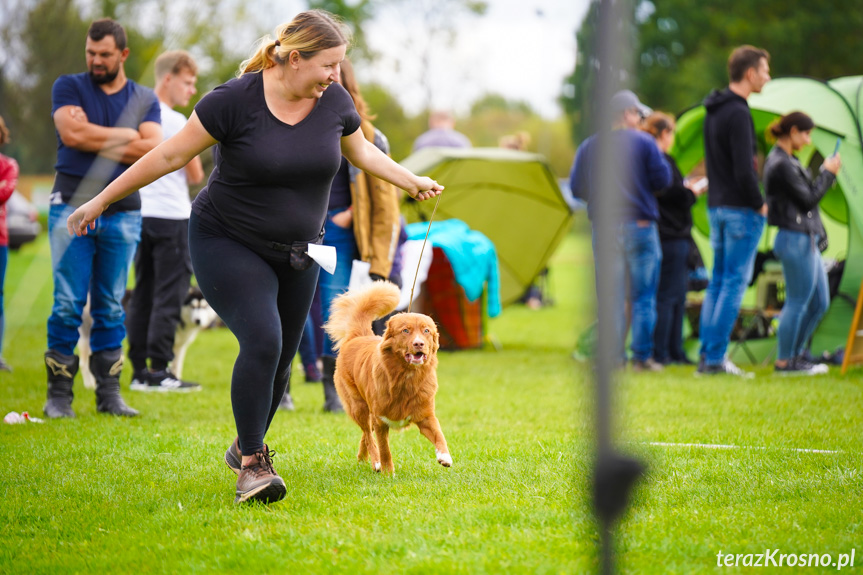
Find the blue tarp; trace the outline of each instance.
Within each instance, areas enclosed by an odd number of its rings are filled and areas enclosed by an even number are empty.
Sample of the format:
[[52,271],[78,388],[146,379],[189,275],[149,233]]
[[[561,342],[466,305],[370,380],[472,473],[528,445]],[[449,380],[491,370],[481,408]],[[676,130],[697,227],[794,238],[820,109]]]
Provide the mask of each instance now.
[[[501,313],[500,280],[497,254],[494,244],[482,233],[469,228],[465,222],[457,219],[450,219],[432,223],[428,240],[432,246],[441,248],[448,258],[456,280],[463,289],[468,300],[473,301],[481,297],[485,286],[487,290],[487,309],[489,317],[495,317]],[[423,240],[429,228],[427,223],[419,222],[405,226],[409,240]]]

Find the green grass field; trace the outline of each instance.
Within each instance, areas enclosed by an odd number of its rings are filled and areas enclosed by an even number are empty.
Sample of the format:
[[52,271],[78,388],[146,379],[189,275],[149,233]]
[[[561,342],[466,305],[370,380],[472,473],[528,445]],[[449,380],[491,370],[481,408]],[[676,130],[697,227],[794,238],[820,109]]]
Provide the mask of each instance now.
[[[288,489],[286,500],[272,506],[234,506],[235,477],[221,460],[235,434],[229,400],[229,378],[238,346],[227,329],[204,331],[189,351],[185,376],[204,385],[203,392],[188,395],[144,394],[128,391],[129,368],[123,373],[124,398],[143,415],[130,421],[96,414],[94,393],[76,381],[76,419],[0,427],[3,464],[0,473],[0,573],[586,573],[598,571],[597,530],[591,513],[589,484],[593,454],[592,383],[590,366],[570,358],[579,332],[591,323],[593,288],[589,239],[573,232],[557,250],[550,276],[554,306],[535,311],[513,305],[487,326],[502,348],[441,354],[437,411],[455,461],[450,470],[437,465],[431,445],[413,428],[391,438],[397,473],[392,477],[378,476],[354,459],[360,431],[346,417],[322,414],[322,390],[294,375],[295,413],[278,413],[267,439]],[[693,368],[676,367],[659,374],[621,374],[615,400],[616,439],[621,450],[645,460],[649,468],[616,532],[617,566],[624,573],[740,572],[746,567],[717,567],[717,553],[756,554],[775,549],[784,554],[844,554],[856,549],[854,572],[863,564],[863,459],[861,370],[815,378],[778,378],[767,368],[756,368],[757,379],[693,378]],[[16,371],[0,375],[0,410],[40,414],[45,396],[45,324],[51,305],[50,258],[45,238],[11,255],[6,283],[6,338],[3,355]],[[720,444],[737,448],[708,448],[699,444]]]

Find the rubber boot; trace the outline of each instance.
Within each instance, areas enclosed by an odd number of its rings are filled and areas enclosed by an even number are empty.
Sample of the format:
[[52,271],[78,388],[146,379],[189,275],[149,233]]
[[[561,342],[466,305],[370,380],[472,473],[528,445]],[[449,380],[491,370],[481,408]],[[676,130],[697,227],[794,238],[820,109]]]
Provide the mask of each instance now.
[[122,370],[123,360],[122,349],[118,348],[114,350],[105,350],[93,353],[90,359],[90,368],[96,380],[96,389],[97,411],[103,413],[114,415],[131,417],[139,415],[138,411],[126,405],[120,394],[120,375]]
[[73,388],[74,378],[79,368],[79,358],[74,355],[65,355],[50,348],[44,355],[44,359],[47,371],[47,401],[43,409],[45,416],[49,418],[76,417],[71,405],[73,400]]
[[322,356],[322,379],[325,401],[323,409],[327,412],[334,413],[343,413],[344,409],[342,405],[334,384],[334,375],[336,358],[332,357]]

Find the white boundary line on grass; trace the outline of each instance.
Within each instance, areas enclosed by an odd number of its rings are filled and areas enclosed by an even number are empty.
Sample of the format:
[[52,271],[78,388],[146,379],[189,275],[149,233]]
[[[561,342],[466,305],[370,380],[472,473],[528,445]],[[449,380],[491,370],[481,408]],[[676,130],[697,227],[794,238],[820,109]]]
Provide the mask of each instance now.
[[743,446],[719,444],[683,443],[655,442],[647,442],[641,444],[646,444],[651,446],[666,447],[683,447],[707,449],[747,449],[766,450],[770,449],[795,452],[804,453],[833,454],[843,453],[842,451],[832,450],[811,449],[799,448],[774,448],[751,446]]

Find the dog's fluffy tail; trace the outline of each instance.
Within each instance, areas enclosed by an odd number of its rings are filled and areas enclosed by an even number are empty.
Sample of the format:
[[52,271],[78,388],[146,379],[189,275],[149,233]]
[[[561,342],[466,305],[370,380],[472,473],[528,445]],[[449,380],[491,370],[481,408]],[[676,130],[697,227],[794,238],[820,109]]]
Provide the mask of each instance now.
[[400,289],[392,283],[383,281],[376,281],[365,287],[349,291],[337,297],[332,303],[329,320],[323,327],[334,342],[333,347],[336,351],[348,340],[355,337],[374,335],[372,329],[372,321],[386,315],[395,309],[400,299]]

